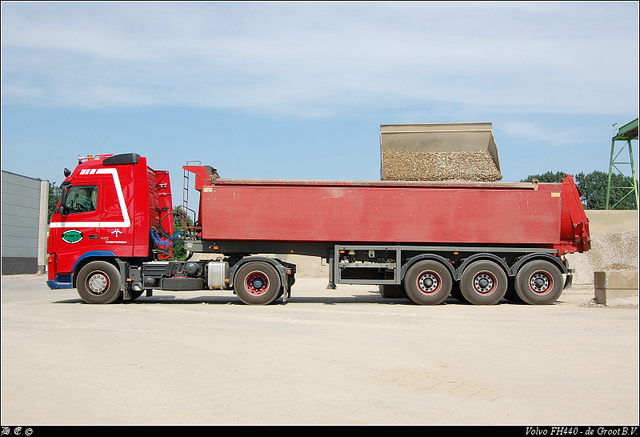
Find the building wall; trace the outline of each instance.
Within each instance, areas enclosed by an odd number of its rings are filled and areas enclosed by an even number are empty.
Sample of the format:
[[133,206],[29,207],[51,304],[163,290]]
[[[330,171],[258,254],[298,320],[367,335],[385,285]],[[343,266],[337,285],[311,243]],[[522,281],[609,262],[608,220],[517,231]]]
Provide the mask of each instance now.
[[48,182],[8,172],[3,170],[2,175],[2,274],[35,273],[44,273],[46,264],[46,240],[48,224],[47,219],[48,194],[49,186]]

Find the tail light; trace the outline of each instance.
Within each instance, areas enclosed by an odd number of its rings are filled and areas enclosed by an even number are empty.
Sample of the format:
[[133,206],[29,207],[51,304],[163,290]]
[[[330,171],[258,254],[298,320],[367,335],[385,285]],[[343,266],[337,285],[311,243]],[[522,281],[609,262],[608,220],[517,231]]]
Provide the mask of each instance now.
[[47,264],[48,280],[52,280],[52,281],[56,279],[56,258],[55,254],[50,254],[47,260]]

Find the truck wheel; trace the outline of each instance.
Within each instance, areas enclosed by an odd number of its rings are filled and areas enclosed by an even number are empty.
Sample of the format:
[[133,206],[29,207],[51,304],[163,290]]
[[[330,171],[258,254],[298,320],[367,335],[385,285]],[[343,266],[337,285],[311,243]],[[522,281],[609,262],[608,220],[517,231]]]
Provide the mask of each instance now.
[[500,266],[492,261],[481,260],[472,263],[463,271],[460,283],[460,287],[462,295],[467,302],[477,305],[492,305],[498,303],[504,296],[507,290],[508,283],[506,274]]
[[279,275],[275,268],[267,263],[254,261],[245,264],[239,268],[235,275],[234,282],[234,287],[237,295],[245,304],[256,305],[265,305],[271,303],[278,297],[281,287],[281,283]]
[[85,302],[95,304],[107,304],[116,300],[121,295],[120,284],[120,274],[117,268],[108,262],[102,261],[93,261],[84,266],[77,275],[77,290],[79,295]]
[[541,260],[535,260],[527,263],[520,269],[515,278],[515,286],[517,294],[523,301],[529,304],[551,304],[555,302],[561,294],[563,289],[563,281],[562,274],[558,267],[547,261]]
[[426,260],[418,262],[408,269],[404,282],[404,287],[408,298],[416,304],[425,305],[436,305],[444,301],[449,295],[452,285],[452,278],[448,269],[439,262],[431,260]]

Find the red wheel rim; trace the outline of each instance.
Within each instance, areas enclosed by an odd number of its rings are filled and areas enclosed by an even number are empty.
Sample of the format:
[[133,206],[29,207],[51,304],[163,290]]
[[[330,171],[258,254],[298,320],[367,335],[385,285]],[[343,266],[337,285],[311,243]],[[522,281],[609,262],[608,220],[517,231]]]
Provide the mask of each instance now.
[[244,282],[246,291],[250,294],[255,296],[259,296],[264,294],[269,288],[269,280],[266,274],[261,271],[251,271],[245,278]]
[[442,281],[440,276],[436,272],[431,270],[427,270],[420,273],[417,278],[416,282],[417,288],[420,292],[426,295],[431,295],[437,293],[441,289],[442,285]]
[[538,270],[533,273],[529,278],[529,287],[531,291],[538,295],[543,296],[548,294],[552,291],[554,287],[554,283],[553,278],[547,271],[542,270]]
[[489,295],[493,293],[497,289],[498,285],[498,281],[495,275],[491,271],[484,270],[476,274],[473,279],[473,288],[476,293],[483,295]]

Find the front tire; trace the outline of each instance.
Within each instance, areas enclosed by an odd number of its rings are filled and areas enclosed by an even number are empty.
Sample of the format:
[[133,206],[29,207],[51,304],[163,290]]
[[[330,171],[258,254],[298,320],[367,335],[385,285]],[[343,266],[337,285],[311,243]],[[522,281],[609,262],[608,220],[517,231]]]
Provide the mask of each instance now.
[[276,269],[268,263],[256,261],[252,261],[245,264],[238,269],[235,275],[234,282],[234,286],[236,294],[245,304],[254,305],[266,305],[272,302],[279,297],[279,293],[281,289],[281,282],[280,277]]
[[85,302],[93,304],[107,304],[116,300],[121,295],[120,284],[121,280],[119,271],[116,267],[109,263],[104,261],[94,261],[85,265],[79,272],[77,278],[77,290],[79,295]]

